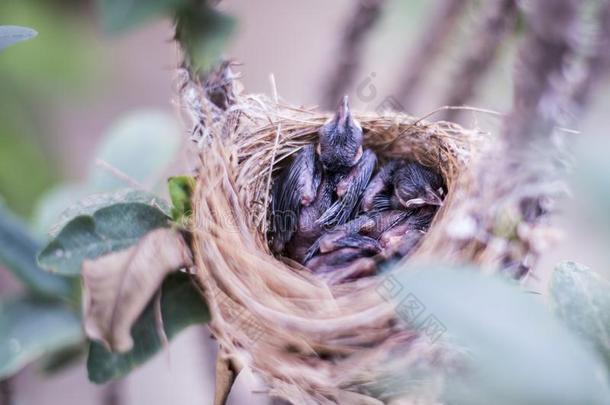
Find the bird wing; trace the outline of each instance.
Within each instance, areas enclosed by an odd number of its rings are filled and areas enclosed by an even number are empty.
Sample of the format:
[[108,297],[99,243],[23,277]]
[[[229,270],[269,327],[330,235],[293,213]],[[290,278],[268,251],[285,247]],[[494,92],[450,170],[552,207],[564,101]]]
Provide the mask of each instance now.
[[360,198],[371,178],[376,162],[376,156],[373,151],[366,149],[361,158],[346,176],[337,184],[337,192],[339,199],[315,222],[327,226],[344,224],[352,218],[356,212],[360,203]]
[[375,210],[377,201],[377,203],[381,200],[377,197],[381,194],[388,194],[385,192],[389,189],[392,182],[394,172],[398,169],[400,161],[392,160],[384,165],[369,183],[364,192],[362,199],[362,207],[364,211]]
[[375,226],[375,222],[368,215],[362,215],[342,225],[339,225],[333,228],[318,238],[309,248],[306,253],[303,263],[305,263],[319,253],[322,245],[334,245],[339,240],[351,234],[357,234],[364,230]]
[[273,213],[273,231],[274,237],[273,248],[276,253],[282,252],[286,243],[291,239],[297,228],[302,206],[308,206],[315,200],[321,180],[321,171],[315,149],[313,145],[308,145],[298,152],[293,161],[273,187],[272,209]]

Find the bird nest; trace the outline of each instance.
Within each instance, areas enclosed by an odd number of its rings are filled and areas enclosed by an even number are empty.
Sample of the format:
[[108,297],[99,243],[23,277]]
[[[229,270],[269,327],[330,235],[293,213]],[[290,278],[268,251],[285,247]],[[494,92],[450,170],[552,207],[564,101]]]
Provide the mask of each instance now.
[[[201,130],[200,147],[201,165],[194,199],[193,250],[198,270],[197,279],[202,286],[212,314],[211,329],[225,356],[240,366],[248,366],[263,378],[271,395],[283,398],[293,403],[381,403],[396,399],[433,398],[436,388],[433,383],[408,392],[379,394],[378,385],[390,367],[420,367],[425,364],[451,365],[454,359],[451,351],[401,324],[394,306],[383,293],[390,287],[392,271],[407,271],[404,266],[396,266],[389,272],[330,286],[299,264],[272,254],[267,240],[271,214],[269,208],[274,177],[303,146],[316,141],[318,130],[331,114],[287,106],[261,96],[240,96],[221,118],[210,117],[211,124]],[[448,230],[460,220],[459,213],[473,176],[471,168],[487,144],[487,135],[475,130],[467,130],[453,123],[420,120],[403,114],[354,114],[364,130],[364,146],[375,151],[381,163],[393,158],[409,159],[436,169],[444,177],[448,193],[429,230],[414,252],[402,261],[421,262],[436,258],[451,262],[494,260],[466,244],[446,243],[451,236]],[[207,114],[205,108],[198,104],[198,114]]]

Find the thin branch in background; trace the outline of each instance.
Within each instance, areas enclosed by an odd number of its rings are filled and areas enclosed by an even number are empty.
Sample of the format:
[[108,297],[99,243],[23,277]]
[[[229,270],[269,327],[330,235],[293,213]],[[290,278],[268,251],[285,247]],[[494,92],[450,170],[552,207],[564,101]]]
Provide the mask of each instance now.
[[445,43],[453,31],[465,9],[468,0],[442,0],[427,23],[416,43],[416,47],[409,57],[408,66],[396,93],[397,98],[405,110],[409,111],[416,94],[417,89],[443,48]]
[[113,176],[117,179],[123,182],[127,185],[136,189],[143,190],[147,189],[144,185],[140,183],[119,169],[102,159],[95,159],[95,166],[100,168],[104,170]]
[[13,396],[13,388],[12,384],[14,380],[10,377],[1,381],[0,382],[0,405],[14,405],[15,403]]
[[[472,240],[475,249],[481,249],[498,238],[497,229],[498,219],[504,217],[507,212],[519,212],[522,223],[539,224],[545,221],[553,208],[553,202],[565,189],[561,180],[562,169],[558,166],[563,157],[558,138],[560,134],[557,125],[562,119],[562,109],[565,105],[570,82],[565,74],[576,53],[576,33],[580,0],[555,0],[551,8],[545,0],[536,0],[528,3],[532,8],[524,10],[526,25],[526,34],[519,47],[514,78],[515,85],[513,107],[503,120],[503,128],[500,140],[479,162],[477,169],[477,184],[471,188],[469,201],[483,202],[489,208],[481,211],[479,205],[465,205],[465,211],[460,216],[469,217],[480,226],[479,233]],[[532,248],[534,239],[525,233],[519,235],[509,243],[499,259],[499,263],[504,272],[520,279],[527,275],[538,256],[538,252]],[[464,242],[457,240],[460,247]]]
[[606,0],[600,7],[596,39],[590,54],[586,59],[583,74],[579,81],[574,85],[571,95],[571,106],[574,111],[575,118],[581,118],[589,102],[592,93],[600,82],[610,69],[610,0]]
[[[493,0],[481,11],[480,22],[472,34],[472,43],[468,45],[465,57],[461,62],[452,81],[452,87],[442,105],[455,106],[466,105],[473,97],[478,87],[495,60],[499,49],[503,41],[514,26],[517,13],[517,0]],[[441,118],[442,120],[453,121],[457,120],[462,111],[456,109],[445,111]]]
[[324,87],[325,91],[321,104],[324,109],[331,109],[335,107],[338,101],[346,93],[353,81],[360,61],[363,47],[366,37],[370,33],[380,17],[383,5],[385,0],[360,0],[354,14],[347,20],[336,63],[333,70],[327,79]]
[[557,122],[561,121],[561,107],[565,100],[562,99],[567,81],[565,74],[569,58],[573,56],[576,38],[577,19],[579,0],[557,0],[553,2],[553,7],[549,7],[547,2],[538,0],[533,3],[528,25],[528,32],[518,54],[516,70],[513,108],[506,118],[504,125],[504,138],[515,150],[527,148],[533,140],[549,138]]

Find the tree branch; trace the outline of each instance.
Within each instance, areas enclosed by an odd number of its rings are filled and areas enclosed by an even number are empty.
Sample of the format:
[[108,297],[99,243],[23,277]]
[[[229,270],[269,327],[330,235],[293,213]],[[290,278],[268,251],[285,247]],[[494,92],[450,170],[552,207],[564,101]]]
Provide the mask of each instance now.
[[331,73],[326,80],[325,87],[325,93],[321,102],[321,106],[326,109],[333,109],[352,83],[354,79],[355,74],[360,63],[362,49],[366,38],[379,19],[383,5],[385,0],[360,0],[354,13],[346,22],[343,37],[338,54],[337,63]]
[[427,23],[416,43],[416,48],[409,57],[409,65],[401,82],[396,93],[397,98],[405,110],[409,111],[416,92],[419,86],[442,49],[450,34],[454,29],[467,4],[467,0],[443,0]]
[[574,111],[574,119],[581,118],[591,98],[591,94],[610,69],[610,0],[606,0],[600,6],[596,40],[591,53],[586,60],[583,75],[572,90],[571,99],[571,106]]
[[[467,48],[466,54],[459,66],[452,82],[453,86],[442,105],[455,106],[465,105],[474,95],[479,85],[492,65],[502,42],[514,25],[517,9],[516,0],[492,0],[481,13],[479,26],[474,31],[472,35],[473,41]],[[440,119],[455,122],[462,111],[455,109],[445,111]]]
[[505,140],[514,147],[519,148],[530,145],[532,140],[548,138],[556,124],[561,120],[562,97],[568,80],[565,75],[568,58],[573,55],[576,36],[577,13],[580,0],[555,0],[552,7],[545,1],[538,0],[533,3],[528,25],[528,33],[519,51],[516,69],[513,106],[504,123],[503,135]]

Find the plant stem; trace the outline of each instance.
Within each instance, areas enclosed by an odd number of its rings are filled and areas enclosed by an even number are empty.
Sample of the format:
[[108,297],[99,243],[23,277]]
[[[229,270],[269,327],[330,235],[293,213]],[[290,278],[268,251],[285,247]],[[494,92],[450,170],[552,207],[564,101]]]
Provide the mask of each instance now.
[[326,80],[325,89],[325,93],[321,102],[321,106],[326,109],[334,109],[339,101],[348,90],[354,79],[355,74],[360,63],[362,49],[367,36],[378,21],[381,13],[384,0],[360,0],[354,13],[346,22],[342,40],[334,69]]
[[548,139],[558,121],[564,88],[567,84],[565,72],[569,59],[575,52],[578,4],[578,0],[556,0],[551,8],[543,1],[533,2],[528,25],[530,28],[519,51],[516,71],[513,108],[506,118],[504,129],[504,138],[513,149],[530,148],[532,141]]
[[599,15],[598,31],[596,39],[591,53],[585,62],[585,73],[572,89],[571,98],[572,107],[575,109],[575,118],[581,118],[589,102],[592,93],[596,88],[600,80],[607,74],[610,67],[610,1],[606,0],[604,3],[600,4]]
[[444,44],[454,29],[467,4],[467,0],[442,0],[426,25],[416,43],[416,47],[408,59],[409,63],[408,68],[395,95],[405,111],[409,111],[416,92],[420,84],[442,49]]

